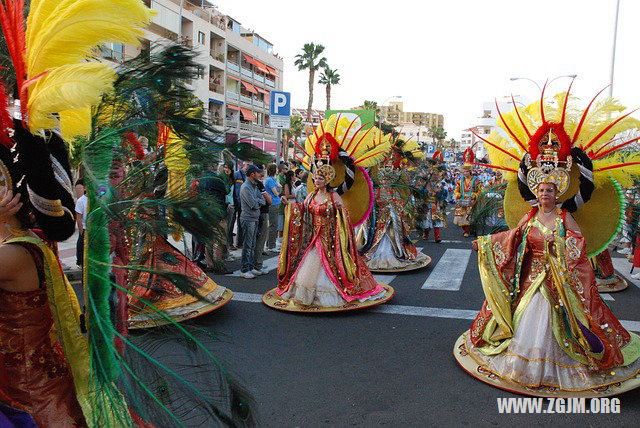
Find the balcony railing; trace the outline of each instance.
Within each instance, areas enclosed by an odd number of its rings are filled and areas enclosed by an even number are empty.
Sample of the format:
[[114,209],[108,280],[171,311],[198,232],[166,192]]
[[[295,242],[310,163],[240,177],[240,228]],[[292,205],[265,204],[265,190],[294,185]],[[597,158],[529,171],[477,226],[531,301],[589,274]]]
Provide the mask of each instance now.
[[213,50],[210,51],[210,56],[214,59],[221,62],[225,62],[225,57],[224,53],[217,52]]
[[253,76],[255,80],[259,82],[264,83],[264,76],[254,73],[253,72]]
[[252,104],[252,98],[244,95],[240,95],[240,100],[245,103],[250,105],[251,104]]
[[241,67],[241,71],[242,75],[249,77],[252,77],[253,75],[254,74],[250,70],[243,67]]
[[246,131],[253,131],[253,124],[250,123],[240,122],[240,129]]
[[263,107],[263,105],[264,105],[262,101],[254,99],[253,101],[253,105],[259,107]]
[[265,82],[267,86],[274,87],[275,87],[275,81],[268,78],[265,78]]
[[210,117],[209,121],[211,125],[218,126],[223,126],[224,124],[224,122],[222,118],[220,117]]
[[221,94],[224,94],[224,90],[222,86],[223,85],[217,84],[218,85],[212,84],[209,85],[209,89],[212,93],[213,92]]
[[239,98],[239,94],[231,91],[226,91],[226,96],[231,99],[238,100]]
[[238,65],[232,62],[228,61],[227,62],[227,68],[230,70],[234,71],[238,73],[240,72],[240,69]]

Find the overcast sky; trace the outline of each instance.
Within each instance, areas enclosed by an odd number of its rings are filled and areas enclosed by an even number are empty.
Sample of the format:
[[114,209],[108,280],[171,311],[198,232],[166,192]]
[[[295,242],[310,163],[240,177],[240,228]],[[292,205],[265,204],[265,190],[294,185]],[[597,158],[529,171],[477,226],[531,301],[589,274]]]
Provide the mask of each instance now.
[[[586,102],[609,82],[615,16],[616,0],[428,0],[356,1],[352,0],[290,1],[217,0],[219,8],[273,43],[275,52],[284,58],[284,91],[291,91],[293,107],[306,108],[308,99],[308,71],[298,71],[293,62],[305,42],[325,45],[325,55],[331,68],[338,68],[342,83],[332,89],[331,108],[350,108],[369,98],[381,104],[392,96],[401,95],[407,111],[422,111],[444,114],[448,136],[459,139],[462,129],[473,126],[482,112],[482,102],[513,93],[533,99],[540,94],[534,84],[523,80],[512,82],[509,77],[528,77],[543,84],[545,79],[568,74],[578,74],[572,92]],[[616,57],[613,95],[630,107],[640,107],[640,57],[638,53],[640,38],[640,0],[621,0]],[[316,79],[313,108],[325,109],[325,89]],[[559,92],[566,89],[571,79],[561,78],[552,83],[551,92]]]

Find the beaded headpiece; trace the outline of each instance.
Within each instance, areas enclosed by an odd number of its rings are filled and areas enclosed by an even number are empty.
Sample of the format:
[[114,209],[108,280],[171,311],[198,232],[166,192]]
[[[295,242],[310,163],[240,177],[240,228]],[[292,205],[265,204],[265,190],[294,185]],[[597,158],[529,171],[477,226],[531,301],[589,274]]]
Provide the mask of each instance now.
[[570,182],[570,172],[572,164],[572,159],[569,155],[564,161],[559,158],[560,144],[558,138],[552,130],[548,130],[546,142],[541,141],[539,145],[540,150],[537,157],[533,162],[529,153],[525,154],[524,161],[529,169],[526,179],[528,188],[535,194],[539,185],[543,183],[551,183],[555,184],[558,192],[558,196],[562,195],[568,190]]
[[462,169],[468,170],[472,170],[473,168],[473,163],[475,159],[475,156],[473,151],[471,148],[467,148],[463,153],[463,159],[464,165],[463,163]]
[[332,145],[327,136],[326,136],[318,143],[318,151],[313,156],[311,160],[311,172],[314,179],[318,174],[324,177],[327,184],[331,182],[335,178],[336,174],[335,169],[332,165],[331,159]]

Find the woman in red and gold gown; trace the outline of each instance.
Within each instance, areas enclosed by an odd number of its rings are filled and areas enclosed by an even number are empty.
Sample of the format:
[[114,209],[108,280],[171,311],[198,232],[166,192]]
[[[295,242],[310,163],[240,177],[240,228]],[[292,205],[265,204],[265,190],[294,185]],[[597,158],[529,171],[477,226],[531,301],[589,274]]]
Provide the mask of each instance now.
[[311,305],[326,307],[338,307],[354,301],[376,300],[385,297],[385,290],[374,278],[362,259],[358,254],[350,219],[339,195],[334,191],[327,191],[325,176],[317,172],[314,178],[316,190],[307,197],[304,203],[289,204],[287,208],[283,243],[278,271],[278,286],[277,293],[281,298],[304,306]]
[[466,349],[478,365],[501,378],[528,388],[555,388],[565,391],[585,391],[623,382],[640,373],[640,338],[624,328],[599,296],[593,271],[585,250],[585,241],[576,222],[571,215],[555,206],[557,187],[552,183],[541,183],[538,188],[539,208],[535,208],[523,218],[515,229],[481,237],[472,244],[478,252],[479,268],[486,299],[469,332],[463,335]]

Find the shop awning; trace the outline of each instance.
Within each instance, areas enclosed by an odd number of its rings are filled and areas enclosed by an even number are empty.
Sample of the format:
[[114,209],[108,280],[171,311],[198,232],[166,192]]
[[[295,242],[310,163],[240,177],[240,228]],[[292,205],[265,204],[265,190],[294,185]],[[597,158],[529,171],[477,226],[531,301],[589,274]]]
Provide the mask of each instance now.
[[255,90],[256,88],[258,92],[260,92],[265,95],[269,95],[269,91],[264,90],[266,89],[261,88],[258,86],[254,86]]
[[244,86],[246,90],[252,93],[257,95],[258,92],[255,87],[251,84],[247,82],[243,81],[241,81],[242,85]]
[[253,65],[254,64],[258,69],[258,70],[264,73],[269,73],[269,71],[267,68],[267,66],[261,62],[257,60],[254,59]]
[[251,64],[255,65],[255,60],[246,54],[244,53],[242,54],[246,61]]
[[227,104],[227,106],[229,109],[238,110],[238,111],[241,110],[239,107],[231,104]]
[[240,110],[244,119],[249,121],[253,121],[255,120],[255,116],[251,110],[240,108]]
[[279,77],[279,76],[274,68],[270,67],[271,66],[266,66],[268,70],[268,74],[273,75],[271,76]]

